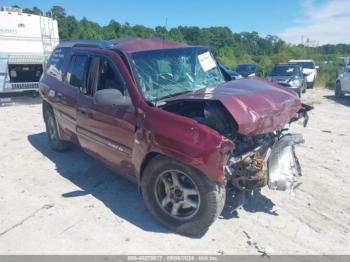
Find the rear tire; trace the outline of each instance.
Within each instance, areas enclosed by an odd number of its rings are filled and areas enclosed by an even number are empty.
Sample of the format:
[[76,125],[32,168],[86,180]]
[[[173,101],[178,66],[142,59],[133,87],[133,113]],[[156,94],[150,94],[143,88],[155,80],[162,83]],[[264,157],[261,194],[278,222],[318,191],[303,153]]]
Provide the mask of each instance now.
[[56,119],[55,118],[52,108],[47,108],[44,112],[44,118],[46,127],[46,131],[48,136],[49,143],[51,148],[56,151],[64,151],[68,150],[70,146],[69,142],[61,140],[59,136]]
[[152,160],[144,170],[141,185],[142,193],[144,200],[146,206],[150,212],[159,222],[177,233],[188,235],[196,235],[205,232],[221,213],[225,203],[225,185],[221,186],[209,180],[207,177],[196,170],[188,166],[171,159],[164,156],[158,156]]
[[345,95],[341,88],[341,84],[338,80],[338,82],[336,82],[335,95],[336,98],[344,98],[345,96]]

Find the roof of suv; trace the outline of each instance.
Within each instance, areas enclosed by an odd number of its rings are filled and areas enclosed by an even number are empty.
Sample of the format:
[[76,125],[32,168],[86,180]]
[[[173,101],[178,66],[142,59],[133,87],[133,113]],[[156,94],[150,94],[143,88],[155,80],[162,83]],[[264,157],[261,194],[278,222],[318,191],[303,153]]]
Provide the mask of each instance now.
[[276,66],[300,66],[298,64],[293,62],[288,62],[290,63],[280,63],[274,65]]
[[153,38],[155,39],[128,38],[123,39],[117,39],[109,41],[101,40],[82,40],[66,41],[59,44],[56,48],[67,47],[91,47],[104,48],[117,49],[123,52],[128,53],[132,53],[141,51],[152,50],[189,47],[189,45],[182,43],[178,43],[173,41]]
[[178,43],[173,41],[160,39],[149,39],[133,38],[135,39],[130,39],[112,40],[113,45],[112,49],[117,49],[127,53],[132,53],[141,51],[152,50],[164,49],[189,47],[189,45],[182,43]]
[[301,59],[293,59],[288,61],[292,63],[303,62],[313,62],[314,64],[314,60],[308,59],[303,59],[305,60]]

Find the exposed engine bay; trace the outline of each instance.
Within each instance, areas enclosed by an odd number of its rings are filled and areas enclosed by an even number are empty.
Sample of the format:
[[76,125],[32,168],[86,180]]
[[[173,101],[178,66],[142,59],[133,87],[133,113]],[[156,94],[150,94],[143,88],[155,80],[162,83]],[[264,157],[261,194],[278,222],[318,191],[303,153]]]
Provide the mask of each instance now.
[[[288,129],[278,130],[272,133],[263,134],[254,136],[242,135],[238,133],[238,126],[236,122],[219,101],[201,100],[190,101],[177,101],[161,106],[164,110],[190,118],[217,131],[223,136],[229,139],[235,144],[235,148],[229,157],[225,166],[225,170],[227,181],[227,185],[240,190],[254,190],[268,185],[270,189],[276,190],[291,191],[296,187],[297,177],[301,176],[300,165],[295,153],[295,145],[305,142],[300,134],[292,134],[288,132]],[[304,126],[306,126],[308,118],[307,111],[313,109],[311,106],[303,105],[299,112],[289,121],[291,122],[304,118]]]
[[222,135],[232,140],[237,136],[238,127],[235,121],[219,101],[211,101],[199,100],[195,101],[191,100],[192,101],[182,101],[169,103],[161,107],[167,111],[190,118],[213,129],[218,132]]

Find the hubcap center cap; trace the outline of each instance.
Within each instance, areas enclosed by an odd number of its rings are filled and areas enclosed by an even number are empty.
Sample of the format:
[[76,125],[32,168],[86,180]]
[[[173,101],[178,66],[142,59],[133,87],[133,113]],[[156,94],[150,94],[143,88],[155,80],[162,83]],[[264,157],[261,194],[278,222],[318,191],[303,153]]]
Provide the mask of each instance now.
[[178,202],[182,200],[183,198],[184,193],[183,192],[181,189],[177,188],[173,188],[172,190],[171,188],[171,197],[174,201]]

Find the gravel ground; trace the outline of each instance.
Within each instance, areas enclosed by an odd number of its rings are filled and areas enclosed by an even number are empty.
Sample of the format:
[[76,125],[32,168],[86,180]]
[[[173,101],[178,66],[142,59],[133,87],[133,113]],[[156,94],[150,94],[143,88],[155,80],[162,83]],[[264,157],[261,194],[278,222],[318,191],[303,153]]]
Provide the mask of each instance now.
[[297,151],[303,170],[302,184],[298,187],[293,195],[283,192],[271,191],[265,188],[248,200],[244,206],[234,213],[227,206],[222,215],[209,230],[206,234],[195,238],[184,237],[170,232],[158,224],[148,213],[138,192],[136,186],[115,174],[78,148],[65,153],[56,153],[49,149],[42,119],[40,101],[31,98],[27,101],[19,101],[17,105],[0,108],[0,254],[257,254],[264,252],[271,254],[350,254],[350,203],[349,199],[350,185],[350,97],[336,101],[332,93],[326,90],[316,89],[307,92],[304,99],[316,107],[311,113],[309,125],[305,130],[301,125],[295,124],[291,127],[294,131],[303,133],[306,143],[298,147]]

